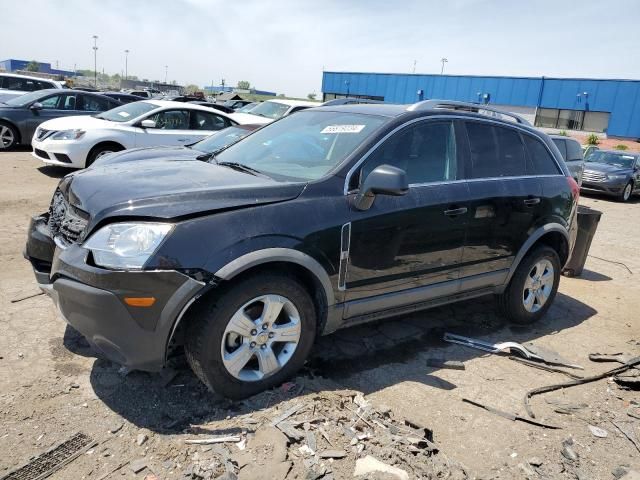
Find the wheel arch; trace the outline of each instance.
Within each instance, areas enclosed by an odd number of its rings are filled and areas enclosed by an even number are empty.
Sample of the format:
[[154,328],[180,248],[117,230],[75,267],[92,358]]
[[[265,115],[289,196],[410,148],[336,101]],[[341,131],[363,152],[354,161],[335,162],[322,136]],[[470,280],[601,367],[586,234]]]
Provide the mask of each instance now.
[[120,150],[124,150],[127,148],[118,141],[110,140],[101,140],[92,147],[87,154],[85,161],[85,166],[88,166],[89,161],[93,154],[98,148],[108,146],[114,146]]
[[22,146],[22,133],[19,127],[12,121],[3,117],[0,117],[0,124],[5,124],[13,128],[17,135],[15,144],[21,144]]
[[562,266],[564,266],[569,259],[569,254],[570,238],[567,229],[562,225],[558,223],[549,223],[539,228],[532,233],[517,254],[511,266],[505,284],[505,288],[510,281],[525,255],[539,245],[547,245],[554,249],[558,254]]

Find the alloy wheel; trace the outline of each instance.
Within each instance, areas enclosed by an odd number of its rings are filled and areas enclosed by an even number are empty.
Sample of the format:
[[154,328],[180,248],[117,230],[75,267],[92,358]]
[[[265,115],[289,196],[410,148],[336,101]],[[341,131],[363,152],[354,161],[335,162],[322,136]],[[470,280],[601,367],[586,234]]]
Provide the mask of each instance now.
[[13,131],[9,127],[5,126],[0,126],[0,148],[4,149],[9,148],[12,146],[15,140]]
[[281,295],[263,295],[246,303],[230,318],[223,335],[221,345],[222,361],[229,374],[240,380],[249,382],[261,380],[281,370],[293,356],[301,337],[301,325],[299,313],[292,301]]
[[623,200],[626,201],[630,199],[632,188],[632,184],[630,183],[628,184],[627,184],[623,192]]
[[524,307],[529,313],[534,313],[540,310],[545,304],[549,298],[553,290],[553,286],[555,277],[554,272],[554,268],[551,262],[546,259],[541,259],[533,266],[526,278],[523,293],[522,299]]

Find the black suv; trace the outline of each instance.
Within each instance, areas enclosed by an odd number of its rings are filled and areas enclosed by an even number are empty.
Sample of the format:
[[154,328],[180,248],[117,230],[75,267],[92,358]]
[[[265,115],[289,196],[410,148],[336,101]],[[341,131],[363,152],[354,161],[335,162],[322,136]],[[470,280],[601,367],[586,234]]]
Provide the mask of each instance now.
[[178,346],[183,346],[191,367],[207,386],[229,397],[242,398],[282,382],[302,366],[317,337],[344,327],[483,295],[498,295],[500,307],[513,322],[530,323],[544,315],[556,295],[560,272],[572,249],[578,189],[553,141],[520,118],[471,104],[430,101],[410,105],[351,105],[310,109],[270,124],[221,151],[184,162],[155,160],[117,164],[74,172],[61,180],[48,212],[32,219],[25,251],[41,288],[52,297],[65,319],[109,359],[135,369],[159,370]]

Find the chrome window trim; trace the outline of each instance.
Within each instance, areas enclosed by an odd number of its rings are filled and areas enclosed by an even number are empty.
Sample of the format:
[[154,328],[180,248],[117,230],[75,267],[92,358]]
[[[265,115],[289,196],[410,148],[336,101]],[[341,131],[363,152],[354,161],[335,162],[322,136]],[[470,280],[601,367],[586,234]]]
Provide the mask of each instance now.
[[[502,122],[497,121],[490,119],[479,119],[461,115],[428,115],[421,117],[412,119],[398,126],[388,133],[367,151],[347,172],[343,189],[343,194],[346,196],[359,190],[348,190],[349,183],[353,174],[376,149],[390,137],[402,129],[417,122],[434,119],[435,120],[454,120],[475,121],[481,123],[488,123],[503,127],[517,129],[524,133],[529,135],[541,142],[553,159],[560,172],[562,172],[562,168],[549,146],[544,142],[540,136],[519,124],[512,124],[506,125]],[[528,175],[504,177],[492,177],[468,179],[459,179],[441,182],[434,182],[419,184],[410,184],[408,187],[449,183],[467,181],[481,181],[514,178],[531,178],[560,176],[565,177],[563,173],[558,174],[536,175]],[[522,146],[526,149],[526,145]]]
[[457,183],[473,183],[483,181],[513,180],[521,179],[538,178],[560,177],[565,178],[565,175],[559,174],[544,174],[536,175],[507,176],[497,177],[487,177],[467,179],[461,179],[445,181],[441,181],[418,183],[409,184],[410,188],[416,187],[420,187],[436,185],[441,185]]

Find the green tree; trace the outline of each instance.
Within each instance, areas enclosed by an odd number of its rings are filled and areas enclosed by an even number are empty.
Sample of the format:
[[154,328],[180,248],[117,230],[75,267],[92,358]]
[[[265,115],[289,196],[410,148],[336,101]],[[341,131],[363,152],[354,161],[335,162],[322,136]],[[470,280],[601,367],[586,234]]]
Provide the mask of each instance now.
[[243,81],[238,81],[237,86],[238,89],[249,90],[250,88],[250,82],[245,80],[241,80]]
[[31,61],[30,61],[26,67],[26,70],[29,71],[34,72],[38,72],[39,70],[39,64],[37,61],[33,60]]
[[310,93],[307,95],[307,99],[312,101],[316,100],[317,94],[315,93]]
[[200,90],[200,89],[197,85],[193,84],[188,84],[190,85],[186,85],[184,89],[187,94],[192,94]]

